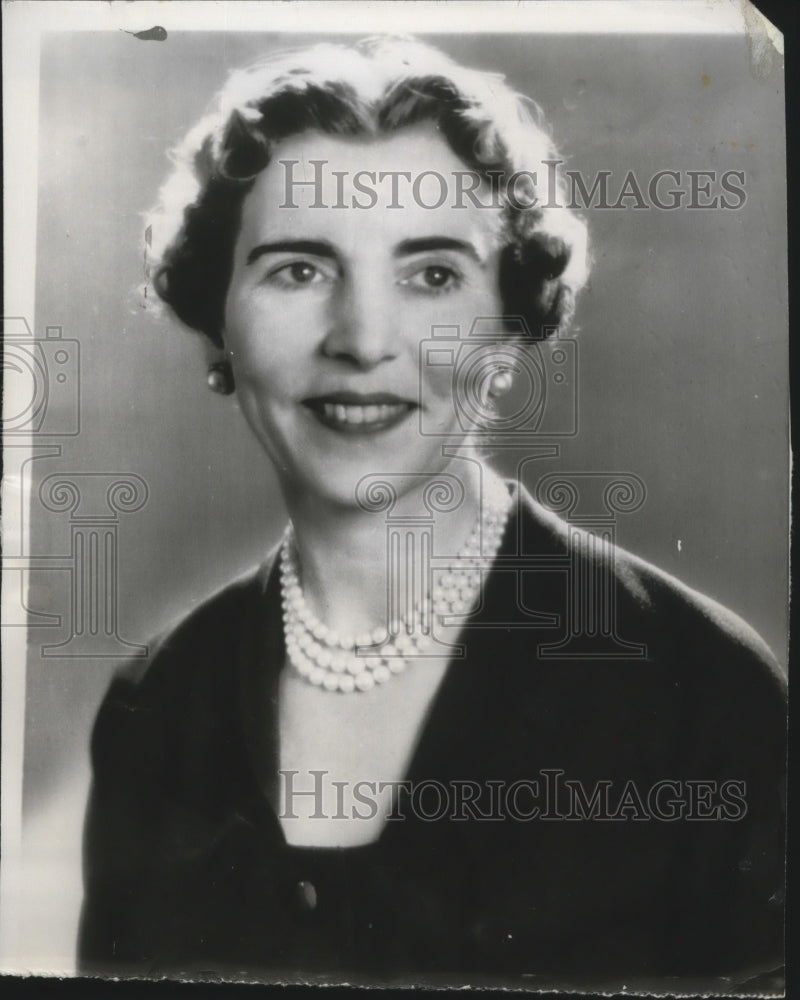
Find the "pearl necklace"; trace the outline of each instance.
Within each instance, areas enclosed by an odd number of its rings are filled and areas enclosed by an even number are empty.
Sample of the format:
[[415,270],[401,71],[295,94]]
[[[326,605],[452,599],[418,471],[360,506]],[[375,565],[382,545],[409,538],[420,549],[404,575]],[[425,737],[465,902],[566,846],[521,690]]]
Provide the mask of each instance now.
[[319,620],[307,606],[300,582],[293,528],[290,522],[285,532],[280,554],[280,567],[284,634],[287,654],[294,669],[312,685],[343,693],[368,691],[404,671],[410,659],[425,654],[433,644],[431,622],[434,617],[463,616],[470,613],[478,598],[483,578],[482,567],[494,559],[502,541],[511,503],[511,496],[502,481],[492,476],[481,512],[466,544],[449,566],[438,572],[433,589],[416,602],[411,614],[396,621],[356,636],[337,633]]

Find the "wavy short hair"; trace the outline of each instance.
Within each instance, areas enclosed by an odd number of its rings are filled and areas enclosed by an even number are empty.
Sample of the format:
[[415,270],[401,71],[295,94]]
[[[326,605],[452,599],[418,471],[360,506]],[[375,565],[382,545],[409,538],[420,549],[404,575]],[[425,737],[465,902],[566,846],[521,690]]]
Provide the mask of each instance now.
[[[534,337],[565,329],[572,318],[576,294],[587,277],[586,225],[567,207],[559,177],[556,191],[547,189],[555,174],[551,163],[559,159],[535,103],[510,89],[501,75],[464,68],[434,48],[411,39],[376,38],[349,45],[321,44],[299,51],[283,52],[233,73],[217,97],[213,111],[201,120],[172,154],[174,169],[161,191],[146,232],[148,267],[156,293],[183,323],[221,345],[225,304],[243,200],[281,140],[311,129],[338,136],[381,137],[408,126],[431,121],[465,165],[487,179],[504,214],[506,245],[501,256],[500,289],[505,313],[523,317]],[[512,199],[506,181],[516,174]]]

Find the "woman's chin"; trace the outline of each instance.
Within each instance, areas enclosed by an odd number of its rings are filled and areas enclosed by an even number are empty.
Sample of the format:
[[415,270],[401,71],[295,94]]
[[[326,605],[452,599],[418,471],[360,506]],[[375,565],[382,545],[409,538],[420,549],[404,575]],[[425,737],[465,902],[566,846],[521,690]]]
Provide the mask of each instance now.
[[377,497],[376,490],[380,493],[402,495],[425,479],[442,473],[451,460],[443,456],[440,447],[433,453],[421,454],[418,448],[405,453],[401,450],[390,451],[378,457],[366,448],[363,454],[328,453],[319,464],[306,462],[282,473],[287,496],[292,496],[303,502],[316,500],[337,507],[365,510],[372,510]]
[[[363,427],[339,426],[328,418],[318,419],[310,413],[305,414],[301,425],[283,426],[283,433],[259,435],[275,466],[286,495],[304,503],[315,500],[341,507],[368,509],[372,504],[362,496],[370,485],[383,481],[391,484],[389,490],[404,494],[412,481],[419,483],[421,478],[441,474],[453,460],[444,454],[443,441],[454,439],[421,433],[418,411],[411,410],[402,420],[389,420],[385,426]],[[276,447],[279,438],[282,446]]]

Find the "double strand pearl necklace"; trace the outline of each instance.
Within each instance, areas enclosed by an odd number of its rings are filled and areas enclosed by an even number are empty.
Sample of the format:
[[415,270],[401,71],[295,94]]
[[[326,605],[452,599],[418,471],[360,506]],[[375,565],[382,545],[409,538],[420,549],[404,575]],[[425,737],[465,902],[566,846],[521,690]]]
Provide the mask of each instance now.
[[426,653],[433,645],[431,623],[434,617],[463,616],[471,612],[479,595],[483,577],[482,567],[490,565],[499,550],[511,506],[511,496],[501,480],[493,475],[478,519],[465,546],[443,571],[438,571],[432,589],[416,602],[411,614],[393,622],[355,636],[339,634],[320,621],[307,606],[300,582],[295,540],[291,522],[286,528],[280,554],[280,566],[284,633],[287,654],[293,667],[310,684],[341,693],[366,692],[406,670],[409,660]]

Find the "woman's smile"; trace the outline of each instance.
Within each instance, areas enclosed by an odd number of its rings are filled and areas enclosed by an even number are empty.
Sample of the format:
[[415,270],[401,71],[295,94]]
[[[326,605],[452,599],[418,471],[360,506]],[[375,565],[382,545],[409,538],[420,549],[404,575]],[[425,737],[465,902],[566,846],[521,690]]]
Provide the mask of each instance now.
[[352,392],[337,392],[307,399],[303,403],[322,425],[338,433],[357,435],[379,434],[392,429],[409,417],[417,407],[416,402],[401,399],[391,394],[385,393],[360,394]]

